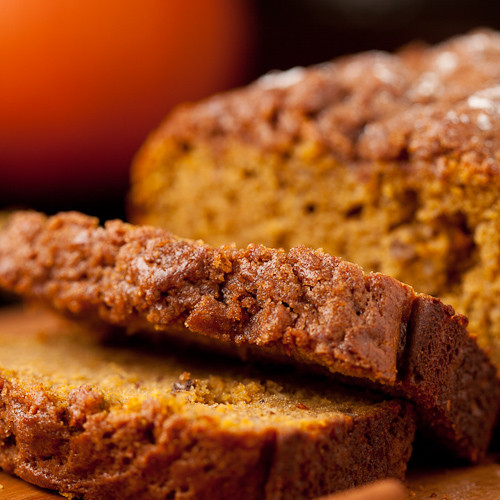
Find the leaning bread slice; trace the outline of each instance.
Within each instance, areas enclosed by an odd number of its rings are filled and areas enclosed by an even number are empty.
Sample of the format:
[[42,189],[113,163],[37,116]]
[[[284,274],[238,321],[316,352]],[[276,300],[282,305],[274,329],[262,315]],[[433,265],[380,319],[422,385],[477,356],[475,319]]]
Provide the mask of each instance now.
[[99,320],[131,329],[224,342],[228,345],[248,345],[260,354],[293,359],[409,399],[415,403],[424,429],[459,456],[476,461],[487,449],[500,401],[499,384],[495,368],[467,332],[466,319],[438,300],[415,292],[410,287],[379,273],[363,274],[360,267],[319,251],[299,247],[286,252],[253,245],[243,250],[230,247],[214,248],[199,242],[180,239],[159,228],[133,226],[115,220],[100,228],[96,219],[75,212],[48,217],[32,212],[16,214],[0,235],[0,285],[25,297],[39,299],[62,311],[91,320]]
[[94,342],[75,325],[42,311],[26,312],[17,310],[0,313],[0,384],[2,391],[0,410],[0,467],[40,486],[87,499],[247,499],[304,499],[385,477],[403,478],[415,429],[414,412],[411,404],[395,400],[385,401],[382,396],[324,384],[319,380],[301,379],[260,372],[256,375],[218,360],[199,360],[191,353],[155,353],[101,345]]
[[500,33],[481,29],[434,46],[418,45],[394,54],[372,51],[342,58],[319,65],[268,74],[248,86],[211,97],[195,104],[183,105],[171,113],[143,145],[131,170],[130,214],[134,222],[162,226],[186,237],[201,238],[212,244],[235,242],[239,246],[255,243],[290,248],[302,243],[360,264],[366,269],[381,271],[415,287],[419,291],[441,297],[470,319],[471,329],[500,369],[500,202]]

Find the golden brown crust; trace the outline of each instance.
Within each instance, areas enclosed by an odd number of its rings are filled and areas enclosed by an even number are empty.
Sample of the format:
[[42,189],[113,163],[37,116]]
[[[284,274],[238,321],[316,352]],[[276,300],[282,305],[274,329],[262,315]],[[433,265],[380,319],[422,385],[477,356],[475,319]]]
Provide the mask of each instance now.
[[206,140],[214,147],[231,137],[250,143],[259,149],[288,152],[292,144],[313,140],[321,145],[338,159],[344,161],[382,160],[387,161],[404,157],[414,161],[451,155],[457,159],[465,155],[478,172],[498,180],[495,152],[499,149],[500,123],[498,112],[500,97],[499,77],[500,35],[495,32],[483,30],[450,40],[435,47],[414,47],[395,55],[375,51],[352,56],[306,69],[300,68],[266,75],[247,87],[209,98],[195,105],[185,105],[170,116],[152,138],[151,144],[173,138],[188,149],[193,141]]
[[213,248],[202,243],[179,239],[160,229],[134,226],[114,221],[99,229],[96,220],[77,213],[61,214],[50,218],[34,213],[19,213],[0,236],[0,284],[9,290],[49,303],[58,310],[89,319],[101,319],[111,324],[181,334],[182,328],[234,344],[247,344],[264,353],[284,354],[350,377],[362,384],[373,383],[386,392],[403,395],[416,403],[424,428],[457,454],[474,461],[480,458],[488,445],[500,402],[500,390],[495,368],[467,332],[465,319],[436,299],[415,293],[407,286],[380,274],[364,275],[359,267],[323,253],[303,248],[287,252],[256,246],[241,251],[230,247]]
[[[166,398],[150,396],[132,405],[117,401],[107,385],[98,382],[92,386],[71,383],[53,384],[46,380],[58,373],[48,374],[39,368],[35,359],[27,375],[21,363],[16,371],[0,366],[0,385],[2,397],[0,408],[0,467],[40,486],[87,499],[221,499],[304,499],[386,477],[403,478],[415,429],[414,412],[410,404],[366,396],[362,399],[350,396],[357,410],[344,411],[332,402],[330,416],[321,419],[305,416],[299,425],[274,425],[249,414],[250,425],[226,425],[233,412],[228,404],[224,422],[214,404],[197,417]],[[80,377],[78,366],[87,364],[87,357],[78,358],[80,352],[101,359],[103,347],[95,344],[82,348],[78,343],[79,329],[59,323],[54,326],[46,312],[31,317],[24,312],[11,314],[5,312],[0,315],[0,342],[24,342],[22,350],[32,350],[35,354],[50,351],[55,365],[68,357],[68,345],[77,342],[72,354],[73,377]],[[113,376],[121,368],[130,374],[130,360],[134,366],[141,362],[141,353],[129,356],[125,363],[117,357],[98,375],[104,378],[107,370]],[[115,387],[118,392],[121,386],[117,381]],[[142,362],[151,365],[148,357]],[[162,369],[156,375],[162,377]]]
[[105,228],[99,228],[97,220],[77,213],[61,214],[50,218],[34,213],[25,213],[13,218],[0,240],[0,282],[6,289],[51,303],[58,309],[86,317],[97,316],[113,324],[139,329],[167,330],[185,327],[192,331],[227,341],[283,349],[289,354],[349,375],[354,372],[377,381],[391,383],[395,381],[401,331],[408,321],[412,298],[412,289],[377,273],[364,276],[360,267],[318,251],[298,247],[288,253],[259,246],[251,246],[245,250],[228,247],[216,248],[197,242],[179,239],[165,231],[149,227],[136,227],[117,221],[108,222]]

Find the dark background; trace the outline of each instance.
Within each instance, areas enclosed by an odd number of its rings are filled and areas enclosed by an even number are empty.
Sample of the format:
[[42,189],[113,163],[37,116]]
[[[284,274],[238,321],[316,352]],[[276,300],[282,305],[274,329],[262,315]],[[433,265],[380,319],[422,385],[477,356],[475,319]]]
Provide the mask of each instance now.
[[[253,11],[254,38],[248,58],[246,74],[236,84],[243,85],[272,69],[285,69],[298,65],[304,66],[325,61],[337,56],[370,49],[394,50],[403,45],[416,40],[434,43],[478,27],[500,28],[500,2],[493,1],[415,0],[249,0]],[[104,218],[125,217],[124,202],[127,186],[107,186],[103,193],[97,190],[88,196],[68,196],[63,192],[52,192],[46,188],[47,195],[12,199],[6,186],[0,186],[0,209],[15,206],[29,207],[51,213],[61,210],[77,209]]]
[[500,28],[500,2],[492,0],[330,0],[257,0],[255,4],[260,32],[257,63],[257,72],[263,72],[271,68],[285,69],[295,65],[305,65],[321,62],[340,55],[371,49],[394,50],[414,40],[436,43],[456,34],[463,33],[477,27]]

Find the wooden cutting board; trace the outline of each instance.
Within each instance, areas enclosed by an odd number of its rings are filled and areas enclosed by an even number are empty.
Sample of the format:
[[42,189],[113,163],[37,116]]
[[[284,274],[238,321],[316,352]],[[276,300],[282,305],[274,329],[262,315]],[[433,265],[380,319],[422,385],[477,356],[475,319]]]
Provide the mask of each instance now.
[[500,464],[497,457],[491,457],[484,464],[471,467],[411,470],[408,473],[407,483],[410,490],[410,499],[457,500],[500,500]]
[[57,499],[61,500],[61,496],[56,494],[29,484],[17,478],[11,476],[0,470],[0,500],[40,500]]

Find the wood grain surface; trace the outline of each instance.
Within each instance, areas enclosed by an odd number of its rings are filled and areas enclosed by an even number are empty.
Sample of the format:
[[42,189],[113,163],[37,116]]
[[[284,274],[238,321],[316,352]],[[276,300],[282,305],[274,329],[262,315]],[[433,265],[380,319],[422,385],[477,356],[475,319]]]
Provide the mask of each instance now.
[[61,500],[61,496],[50,491],[42,489],[27,483],[22,480],[9,475],[2,471],[0,471],[0,500],[44,500],[57,499]]
[[409,470],[407,482],[410,490],[410,498],[421,500],[427,499],[438,500],[500,500],[500,465],[497,461],[498,457],[490,457],[486,463],[472,467],[468,467],[444,469]]

